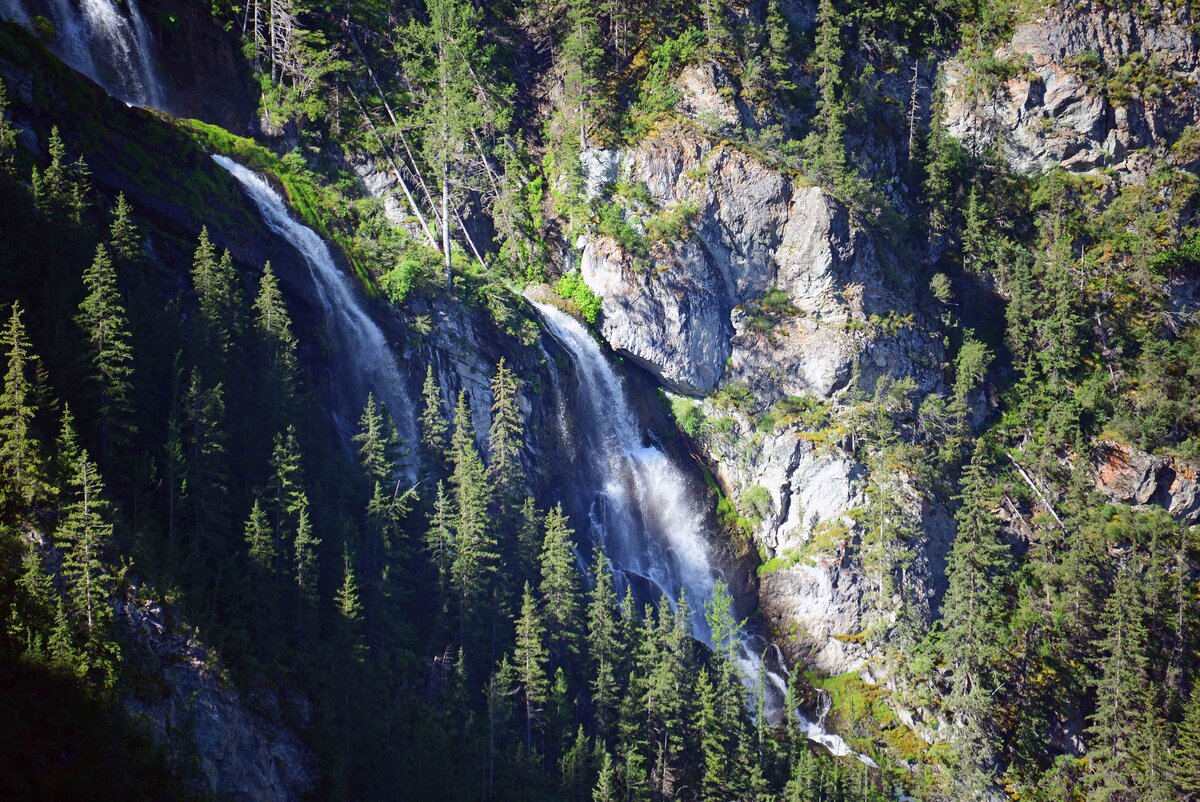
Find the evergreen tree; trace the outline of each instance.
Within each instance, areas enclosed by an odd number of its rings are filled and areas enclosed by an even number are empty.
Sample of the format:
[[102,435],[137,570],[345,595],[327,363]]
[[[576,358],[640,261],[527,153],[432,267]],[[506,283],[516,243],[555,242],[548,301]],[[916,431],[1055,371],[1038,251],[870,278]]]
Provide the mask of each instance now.
[[293,547],[295,568],[295,582],[306,602],[316,605],[318,590],[318,572],[317,549],[321,541],[314,534],[308,512],[308,506],[306,502],[300,508],[298,513]]
[[133,431],[131,397],[132,390],[133,358],[131,340],[124,305],[118,288],[115,269],[104,245],[99,244],[92,265],[82,275],[87,294],[80,304],[76,321],[84,333],[90,353],[91,377],[98,389],[99,403],[101,457],[107,460],[110,449],[126,444]]
[[0,342],[7,353],[7,366],[0,402],[0,485],[3,489],[2,503],[10,506],[17,503],[31,504],[39,494],[42,486],[40,462],[37,443],[32,427],[36,411],[33,401],[30,374],[35,358],[22,320],[23,310],[18,302],[14,302],[10,318],[0,338]]
[[343,553],[343,581],[334,598],[334,606],[338,613],[343,647],[351,650],[359,659],[362,648],[360,631],[363,619],[363,607],[360,597],[360,587],[350,551],[347,547]]
[[125,264],[133,264],[142,257],[142,241],[136,225],[132,219],[132,208],[122,191],[118,195],[111,225],[109,245],[113,256]]
[[454,435],[451,446],[454,457],[454,465],[451,481],[455,501],[454,558],[451,568],[451,579],[460,599],[460,616],[463,622],[477,615],[477,602],[488,596],[492,578],[498,570],[499,559],[488,513],[490,489],[486,470],[475,447],[470,412],[466,402],[465,392],[461,392],[456,410]]
[[601,117],[599,89],[603,55],[597,16],[598,5],[584,0],[567,0],[564,29],[559,59],[564,104],[571,129],[579,132],[579,151],[586,150],[588,143],[587,131]]
[[16,146],[16,132],[7,117],[8,104],[7,89],[4,81],[0,80],[0,177],[12,179],[16,176],[16,171],[13,154]]
[[385,406],[376,404],[373,393],[369,393],[365,407],[359,422],[359,431],[353,438],[358,445],[358,457],[363,470],[371,480],[378,484],[388,484],[392,476],[398,442],[392,422]]
[[428,365],[423,387],[423,407],[420,422],[422,445],[427,455],[434,459],[440,459],[447,449],[446,437],[447,425],[443,411],[440,391],[433,377],[432,365]]
[[255,498],[249,515],[245,523],[244,536],[247,551],[249,574],[249,586],[251,590],[254,613],[254,641],[263,653],[270,654],[274,644],[274,630],[277,624],[275,590],[279,556],[277,552],[275,538],[266,512],[259,499]]
[[1138,753],[1140,729],[1144,728],[1149,706],[1146,611],[1142,594],[1140,573],[1134,565],[1127,565],[1118,572],[1114,589],[1106,604],[1100,627],[1101,639],[1092,645],[1101,656],[1099,679],[1096,686],[1096,707],[1089,720],[1090,747],[1088,757],[1092,772],[1089,782],[1089,800],[1112,800],[1133,802],[1137,797],[1135,790],[1143,755]]
[[573,534],[559,504],[546,515],[545,532],[541,557],[541,575],[540,593],[543,600],[544,610],[543,616],[550,640],[551,649],[556,658],[557,665],[562,665],[565,660],[577,650],[576,640],[579,627],[579,584],[571,540]]
[[297,369],[297,342],[291,330],[291,320],[277,280],[269,262],[267,262],[260,280],[259,291],[254,303],[255,318],[254,325],[260,339],[269,378],[270,393],[267,408],[276,410],[288,407]]
[[35,166],[32,174],[31,183],[35,206],[40,214],[47,216],[69,209],[75,192],[71,179],[65,145],[62,140],[57,126],[52,126],[47,143],[49,162],[44,171],[39,172]]
[[607,749],[601,748],[601,755],[596,783],[592,793],[592,802],[621,802],[617,785],[616,770],[611,755]]
[[535,600],[527,582],[524,589],[520,614],[516,622],[516,637],[513,662],[525,711],[525,741],[527,754],[533,752],[532,739],[534,722],[538,720],[547,699],[549,683],[546,673],[548,655],[545,643],[545,630]]
[[204,582],[210,575],[206,567],[222,556],[221,537],[228,523],[228,476],[226,450],[224,387],[220,384],[207,386],[198,372],[193,371],[185,402],[187,495],[191,516],[189,578],[196,583]]
[[52,578],[45,565],[40,545],[32,536],[24,539],[24,549],[21,560],[20,573],[16,579],[16,586],[23,597],[18,599],[20,613],[14,606],[14,615],[18,615],[18,631],[9,633],[24,637],[27,652],[33,655],[40,651],[41,632],[51,623],[59,600]]
[[434,506],[426,536],[426,547],[432,562],[438,573],[438,585],[444,605],[446,599],[446,594],[454,560],[454,517],[452,513],[450,500],[445,491],[444,483],[439,481]]
[[730,798],[727,784],[731,774],[725,728],[727,723],[721,715],[718,693],[712,682],[707,668],[701,667],[695,685],[696,707],[693,728],[699,737],[702,766],[700,798],[704,802],[719,802]]
[[999,539],[999,526],[991,510],[995,507],[992,473],[983,439],[977,442],[973,459],[963,472],[957,535],[951,550],[947,571],[948,587],[942,609],[942,635],[939,642],[945,664],[950,668],[950,691],[945,702],[959,730],[959,746],[964,764],[960,777],[981,792],[990,780],[979,774],[991,762],[992,750],[988,729],[993,720],[997,688],[1004,682],[1006,593],[1004,585],[1011,558],[1008,548]]
[[1193,688],[1184,711],[1183,717],[1175,731],[1175,756],[1173,773],[1176,785],[1186,799],[1200,799],[1200,741],[1200,684],[1195,684]]
[[218,259],[206,228],[202,228],[193,263],[192,277],[199,308],[199,347],[198,360],[210,370],[225,371],[236,338],[243,328],[244,302],[240,281],[228,249]]
[[84,450],[80,455],[74,475],[67,489],[70,500],[64,507],[64,519],[56,531],[55,538],[63,553],[63,576],[66,581],[71,611],[82,627],[85,645],[82,656],[86,662],[85,673],[95,676],[106,686],[114,683],[119,651],[110,631],[113,618],[112,602],[115,591],[115,581],[103,559],[112,541],[112,526],[107,519],[109,504],[104,495],[103,483],[96,466]]
[[[299,444],[294,426],[288,426],[285,431],[276,435],[270,462],[270,477],[268,483],[269,516],[273,530],[274,550],[278,560],[282,560],[290,545],[289,534],[298,521],[300,512],[307,502],[304,486],[304,478]],[[277,563],[275,574],[282,574],[284,570],[283,564]]]
[[504,512],[514,502],[524,483],[524,477],[519,454],[522,441],[523,423],[517,403],[517,378],[505,367],[505,360],[501,358],[491,386],[493,400],[492,409],[492,421],[488,437],[489,475],[496,500]]
[[451,284],[451,238],[452,215],[458,214],[451,196],[456,186],[468,184],[471,146],[487,125],[486,90],[477,80],[486,74],[485,66],[491,57],[491,48],[481,37],[483,29],[480,11],[464,0],[425,0],[428,23],[414,22],[405,31],[400,48],[404,57],[406,75],[414,87],[422,129],[425,162],[435,171],[440,189],[440,210],[441,244],[446,286]]
[[847,171],[845,144],[845,106],[841,63],[844,53],[841,37],[842,19],[832,0],[820,0],[818,4],[816,41],[812,56],[818,94],[815,123],[817,129],[815,143],[811,150],[811,169],[815,176],[824,186],[839,187]]
[[587,610],[587,655],[591,666],[590,685],[597,732],[606,737],[615,723],[620,691],[617,675],[620,661],[619,614],[610,564],[602,546],[597,544],[592,572],[592,579]]
[[526,496],[519,512],[519,524],[517,530],[517,560],[520,576],[533,579],[540,579],[540,555],[543,538],[543,521],[532,496]]

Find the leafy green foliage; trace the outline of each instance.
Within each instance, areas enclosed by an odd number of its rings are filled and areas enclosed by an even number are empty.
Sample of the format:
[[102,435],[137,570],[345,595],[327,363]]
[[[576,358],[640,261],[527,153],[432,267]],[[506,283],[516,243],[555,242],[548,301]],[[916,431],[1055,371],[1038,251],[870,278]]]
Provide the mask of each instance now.
[[566,273],[560,278],[555,287],[556,291],[560,297],[574,304],[580,315],[590,324],[595,324],[602,309],[602,299],[591,290],[578,272]]

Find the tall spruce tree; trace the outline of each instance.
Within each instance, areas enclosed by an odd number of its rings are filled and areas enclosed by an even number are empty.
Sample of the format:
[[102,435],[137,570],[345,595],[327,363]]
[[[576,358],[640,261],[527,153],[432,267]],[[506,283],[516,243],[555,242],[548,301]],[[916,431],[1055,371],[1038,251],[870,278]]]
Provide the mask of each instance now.
[[7,506],[32,503],[42,490],[41,467],[37,442],[33,429],[33,421],[36,413],[31,378],[33,364],[35,360],[22,318],[23,311],[19,302],[14,302],[9,319],[0,338],[0,342],[6,353],[7,363],[2,394],[0,394],[0,488],[4,489],[0,502]]
[[88,346],[91,370],[89,375],[97,389],[100,418],[100,436],[101,458],[107,461],[111,450],[125,446],[134,431],[131,400],[133,367],[133,355],[127,318],[112,261],[104,245],[98,244],[92,265],[82,274],[86,295],[80,304],[76,322],[83,331]]
[[606,737],[613,728],[620,699],[618,672],[620,667],[619,614],[610,563],[602,546],[598,543],[595,552],[587,610],[587,655],[590,665],[589,683],[597,730],[599,736]]
[[86,662],[85,672],[108,686],[114,682],[119,649],[111,631],[115,582],[105,560],[106,552],[110,549],[113,529],[108,519],[110,508],[97,467],[84,450],[79,457],[74,474],[66,489],[69,499],[63,510],[64,519],[54,534],[56,543],[63,553],[63,571],[71,611],[83,632],[84,645],[82,654]]
[[1106,604],[1100,626],[1101,637],[1092,645],[1100,655],[1095,710],[1089,718],[1090,749],[1087,756],[1091,767],[1088,799],[1122,802],[1137,800],[1136,787],[1143,756],[1138,750],[1141,732],[1150,708],[1150,693],[1148,685],[1148,632],[1145,624],[1146,608],[1141,586],[1141,571],[1136,563],[1125,565],[1118,572],[1113,591]]
[[433,461],[440,461],[444,456],[448,445],[446,438],[448,428],[443,408],[440,390],[434,378],[432,365],[428,365],[422,391],[423,405],[420,419],[421,443],[427,456]]
[[545,521],[545,533],[541,557],[541,581],[539,590],[543,601],[543,616],[556,666],[562,666],[578,650],[579,614],[579,579],[574,559],[571,540],[573,533],[559,504],[547,513]]
[[1007,594],[1005,585],[1011,559],[1008,547],[999,540],[999,524],[992,511],[997,503],[985,441],[978,440],[973,457],[962,476],[957,535],[949,555],[947,592],[943,603],[940,646],[943,660],[950,670],[950,691],[945,701],[958,731],[958,743],[963,763],[959,778],[981,791],[991,781],[981,773],[991,764],[994,751],[989,731],[997,701],[996,693],[1008,673],[1004,672]]
[[523,437],[523,422],[517,402],[518,387],[516,378],[501,358],[491,385],[493,401],[492,406],[492,419],[488,441],[489,474],[496,502],[504,513],[508,513],[523,489],[524,479],[519,453]]
[[532,753],[534,724],[539,718],[546,700],[549,687],[547,672],[548,653],[545,643],[545,629],[534,597],[527,582],[523,593],[520,613],[516,623],[516,639],[512,663],[514,667],[524,709],[526,754]]

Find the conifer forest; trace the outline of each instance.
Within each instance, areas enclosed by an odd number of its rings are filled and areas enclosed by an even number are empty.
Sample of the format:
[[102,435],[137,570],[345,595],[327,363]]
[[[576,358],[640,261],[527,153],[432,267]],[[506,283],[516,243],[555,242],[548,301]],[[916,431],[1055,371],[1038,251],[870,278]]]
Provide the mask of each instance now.
[[1200,802],[1200,3],[1178,0],[0,0],[0,798],[16,800],[402,800],[616,802]]

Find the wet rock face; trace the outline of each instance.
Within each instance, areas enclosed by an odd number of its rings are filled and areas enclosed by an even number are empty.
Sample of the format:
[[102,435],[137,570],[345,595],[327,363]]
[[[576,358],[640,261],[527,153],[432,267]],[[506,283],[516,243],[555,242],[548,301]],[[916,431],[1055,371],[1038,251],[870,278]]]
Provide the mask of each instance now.
[[314,785],[316,756],[284,720],[289,717],[303,727],[310,716],[307,700],[282,697],[276,692],[263,689],[243,697],[222,677],[210,653],[189,634],[169,623],[169,613],[157,604],[137,599],[119,602],[117,619],[141,653],[133,658],[144,662],[145,675],[154,678],[158,685],[154,691],[143,691],[124,700],[131,717],[144,724],[175,766],[194,788],[207,797],[285,801],[301,799]]
[[1200,74],[1200,55],[1190,9],[1184,4],[1149,2],[1125,9],[1098,3],[1060,3],[1017,28],[1010,42],[996,51],[996,57],[1009,60],[1015,74],[988,98],[973,89],[964,65],[950,60],[942,68],[948,103],[945,124],[950,132],[967,143],[987,144],[1000,139],[1010,167],[1023,172],[1036,172],[1060,166],[1079,173],[1105,166],[1140,176],[1152,167],[1152,155],[1133,153],[1138,148],[1165,148],[1200,114],[1200,99],[1192,88]]
[[1155,456],[1126,445],[1113,442],[1101,442],[1093,462],[1096,487],[1110,497],[1123,503],[1144,505],[1151,504],[1163,507],[1174,517],[1189,524],[1200,524],[1200,466],[1165,457]]

